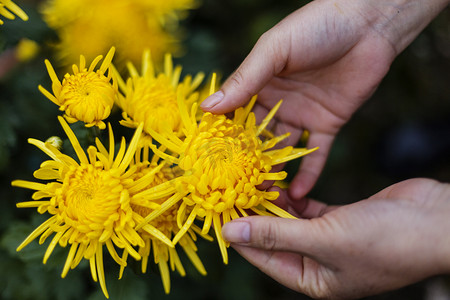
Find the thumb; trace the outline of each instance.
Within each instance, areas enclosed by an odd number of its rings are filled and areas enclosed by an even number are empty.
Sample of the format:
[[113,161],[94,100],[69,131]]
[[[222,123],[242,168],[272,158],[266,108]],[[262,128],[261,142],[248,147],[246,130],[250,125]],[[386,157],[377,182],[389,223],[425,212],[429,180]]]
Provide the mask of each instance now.
[[256,94],[277,74],[283,69],[286,61],[288,47],[280,47],[284,44],[279,40],[284,38],[278,34],[274,34],[276,27],[262,35],[250,53],[238,68],[225,82],[222,86],[221,90],[211,95],[202,102],[201,107],[204,111],[220,114],[228,113],[244,105]]
[[324,244],[327,239],[324,233],[319,230],[321,226],[315,226],[314,218],[310,220],[302,219],[287,219],[278,217],[262,216],[253,216],[236,219],[223,225],[222,233],[225,240],[235,244],[272,251],[287,251],[299,253],[311,257],[315,257],[320,249],[324,249]]

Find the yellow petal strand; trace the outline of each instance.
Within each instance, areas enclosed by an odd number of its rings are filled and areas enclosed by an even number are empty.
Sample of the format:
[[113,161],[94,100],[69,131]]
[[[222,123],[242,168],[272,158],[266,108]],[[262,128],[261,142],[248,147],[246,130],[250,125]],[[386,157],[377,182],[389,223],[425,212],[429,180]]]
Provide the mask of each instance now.
[[286,178],[287,174],[285,171],[280,171],[282,172],[272,173],[263,173],[261,174],[265,181],[266,180],[282,180]]
[[103,292],[106,298],[109,298],[108,291],[107,293],[105,278],[103,262],[103,247],[100,245],[98,245],[96,254],[96,258],[97,272],[100,285]]
[[114,168],[118,168],[119,165],[123,158],[125,154],[126,148],[126,141],[124,137],[122,137],[120,145],[119,150],[113,163],[111,167],[112,169]]
[[94,59],[90,65],[89,70],[88,68],[88,72],[93,72],[95,68],[98,63],[103,57],[103,55],[98,55],[98,56],[94,58]]
[[166,261],[162,260],[160,260],[158,264],[164,289],[166,294],[169,294],[170,292],[170,275],[168,265]]
[[47,220],[38,227],[17,247],[16,251],[20,251],[22,249],[32,241],[38,236],[44,232],[53,222],[54,224],[56,220],[56,216],[53,216]]
[[177,66],[174,71],[173,74],[171,81],[171,85],[175,87],[178,85],[182,69],[182,67],[181,66]]
[[142,133],[143,125],[143,123],[141,123],[135,132],[130,143],[122,161],[121,162],[118,168],[120,169],[122,174],[123,173],[130,163],[133,158],[135,154],[140,137]]
[[71,247],[65,263],[61,276],[63,278],[65,278],[69,270],[74,258],[78,247],[78,243],[73,243]]
[[199,87],[205,76],[205,74],[201,72],[200,72],[198,73],[197,73],[193,80],[191,84],[191,88],[190,91],[193,91]]
[[188,113],[188,109],[184,98],[183,91],[183,85],[179,85],[178,89],[177,90],[177,101],[181,119],[184,126],[187,130],[189,130],[192,123]]
[[[37,191],[43,190],[45,189],[47,185],[45,184],[34,182],[22,180],[15,180],[11,182],[11,186],[25,188],[33,190],[39,190]],[[20,204],[19,202],[18,204]]]
[[[162,135],[158,133],[150,128],[146,128],[146,129],[151,136],[159,143],[162,145],[166,146],[167,148],[173,152],[177,153],[181,153],[181,148],[177,145]],[[152,149],[153,151],[153,146]]]
[[40,84],[38,87],[39,91],[51,101],[55,104],[59,106],[61,105],[61,104],[55,96],[48,91],[43,87]]
[[234,122],[239,125],[244,125],[245,121],[246,120],[254,105],[257,99],[257,95],[254,95],[249,102],[245,108],[238,108],[235,112]]
[[115,47],[111,47],[111,48],[107,54],[100,67],[99,70],[101,74],[104,74],[108,68],[111,64],[115,51]]
[[177,193],[176,193],[168,199],[162,204],[160,209],[155,211],[154,211],[147,216],[145,218],[143,223],[139,224],[136,228],[136,231],[146,225],[145,224],[150,222],[170,208],[185,196],[185,194]]
[[167,77],[170,78],[172,77],[173,66],[172,57],[170,54],[165,54],[164,61],[164,72]]
[[[57,76],[55,71],[49,60],[45,59],[47,60],[44,61],[49,75],[52,82],[53,91],[55,91],[55,87],[59,93],[62,86],[60,81]],[[57,96],[56,94],[55,96]]]
[[276,165],[282,163],[301,157],[317,150],[320,147],[316,147],[311,149],[301,148],[296,148],[292,150],[291,154],[286,156],[275,159],[272,160],[272,165]]
[[211,94],[215,93],[216,81],[217,76],[216,73],[213,73],[211,79],[209,94],[209,95],[213,95]]
[[284,134],[273,138],[262,143],[262,149],[260,150],[264,151],[273,147],[280,142],[290,136],[290,134],[289,132]]
[[280,106],[282,102],[282,100],[280,100],[271,110],[266,116],[262,122],[259,126],[256,133],[257,136],[264,130],[276,113]]
[[192,224],[196,217],[198,211],[201,206],[199,205],[195,205],[195,206],[191,212],[185,223],[180,229],[180,230],[175,236],[173,240],[173,244],[177,244],[177,243],[182,236],[186,233]]
[[28,15],[17,5],[14,2],[10,1],[1,1],[1,3],[7,7],[7,8],[13,12],[18,16],[24,21],[27,21],[28,19]]
[[141,228],[146,231],[148,233],[157,238],[168,246],[172,248],[174,247],[174,243],[165,235],[159,230],[153,226],[149,224],[147,224]]
[[216,236],[219,246],[222,256],[224,264],[227,264],[228,262],[228,256],[226,246],[226,244],[222,236],[222,235],[221,231],[222,227],[219,214],[213,214],[213,223]]
[[16,207],[19,208],[25,208],[38,207],[45,204],[49,204],[51,202],[47,201],[28,201],[26,202],[21,202],[16,204]]
[[268,210],[280,217],[293,219],[297,219],[297,218],[269,201],[264,200],[264,201],[260,202],[262,203],[260,204]]
[[211,210],[207,210],[203,226],[201,233],[204,234],[208,234],[209,231],[211,226],[212,222],[213,211]]
[[60,175],[58,170],[48,169],[37,169],[33,174],[34,177],[43,180],[48,180],[59,179]]
[[91,275],[94,281],[96,282],[98,281],[96,267],[96,256],[94,255],[89,259]]
[[265,210],[262,210],[255,207],[251,207],[250,209],[257,214],[263,216],[273,216],[275,215]]
[[[125,261],[126,262],[128,257],[128,253],[126,249],[124,249],[122,256],[122,261]],[[120,280],[122,278],[125,266],[121,265],[120,268],[119,275],[118,279]]]
[[150,147],[156,156],[161,158],[167,161],[172,164],[179,164],[179,159],[163,152],[158,149],[155,145],[151,144]]
[[149,179],[151,178],[160,171],[165,164],[164,162],[163,162],[142,177],[135,181],[132,187],[131,186],[128,190],[130,194],[134,194],[146,187],[150,181]]
[[43,142],[35,139],[29,138],[28,141],[28,143],[34,145],[46,154],[51,158],[56,161],[60,161],[55,153],[51,151],[47,146],[46,148],[46,144]]
[[151,52],[147,49],[143,52],[142,65],[142,75],[151,75],[153,78],[154,76],[154,69],[151,57]]
[[136,194],[132,196],[132,202],[136,199],[145,198],[145,200],[154,200],[162,198],[168,196],[176,191],[175,183],[176,183],[177,178],[176,178],[169,181],[164,182],[158,185],[148,189]]
[[81,243],[83,244],[80,244],[78,250],[74,259],[71,265],[71,269],[72,269],[76,268],[83,258],[85,250],[86,250],[87,245],[85,243]]
[[80,161],[80,163],[85,164],[89,164],[88,159],[84,151],[78,141],[77,138],[63,117],[59,116],[58,115],[58,119],[63,128],[71,143]]
[[207,275],[206,269],[195,251],[194,251],[192,247],[187,246],[183,246],[182,248],[188,257],[195,267],[199,272],[201,274],[205,276]]
[[171,266],[172,271],[174,271],[176,267],[176,269],[179,273],[180,275],[184,277],[186,274],[185,270],[180,259],[178,254],[176,250],[172,248],[169,249],[169,254]]
[[43,264],[46,264],[47,261],[54,249],[60,239],[64,233],[62,230],[55,235],[47,248],[47,249],[44,255],[43,260]]
[[125,266],[127,265],[126,261],[122,260],[115,249],[113,244],[110,239],[105,242],[107,249],[111,256],[118,265],[126,267]]
[[240,217],[234,208],[230,209],[230,215],[232,220],[234,220],[240,218]]
[[112,130],[112,127],[110,123],[108,123],[109,141],[109,166],[111,166],[114,160],[115,152],[115,147],[114,134]]
[[[122,77],[118,71],[112,63],[110,67],[117,81],[119,89],[123,92],[124,95],[127,95],[127,91],[126,84]],[[116,100],[118,100],[117,97]]]
[[178,209],[177,214],[177,224],[178,228],[181,228],[183,225],[184,220],[186,212],[186,206],[187,208],[185,201],[182,201],[182,202]]
[[247,212],[243,209],[239,207],[237,207],[242,216],[245,217],[249,216]]
[[191,227],[192,231],[188,231],[188,232],[191,236],[191,238],[195,239],[195,235],[194,232],[198,234],[204,239],[211,242],[214,241],[214,238],[211,236],[207,234],[203,234],[200,228],[194,224]]

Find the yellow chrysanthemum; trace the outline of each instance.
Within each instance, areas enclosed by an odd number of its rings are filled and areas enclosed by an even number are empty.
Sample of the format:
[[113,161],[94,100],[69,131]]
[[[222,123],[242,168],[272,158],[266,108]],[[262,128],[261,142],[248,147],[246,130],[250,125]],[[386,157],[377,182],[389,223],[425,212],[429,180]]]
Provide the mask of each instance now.
[[[162,204],[160,209],[150,213],[144,220],[150,222],[181,200],[181,204],[176,218],[184,222],[172,241],[175,245],[192,225],[196,218],[203,220],[202,233],[207,234],[213,225],[225,264],[228,260],[226,244],[221,235],[222,225],[233,219],[248,215],[246,209],[262,215],[275,215],[291,218],[292,216],[272,203],[278,196],[277,192],[262,191],[256,187],[266,180],[282,180],[287,176],[286,172],[269,173],[273,166],[305,155],[317,149],[311,149],[287,147],[270,151],[277,143],[286,138],[289,134],[271,138],[263,142],[259,137],[275,114],[282,101],[274,107],[259,126],[255,126],[255,115],[250,111],[256,100],[256,95],[246,107],[237,109],[233,119],[229,119],[224,115],[205,113],[198,124],[196,120],[197,103],[189,110],[179,94],[178,103],[186,134],[184,141],[180,139],[173,133],[166,132],[162,134],[150,132],[154,139],[174,154],[168,154],[152,146],[154,152],[169,163],[178,165],[185,173],[181,176],[137,194],[132,199],[144,198],[148,200],[171,197]],[[214,93],[214,80],[212,80],[210,94]]]
[[122,115],[124,119],[120,123],[125,126],[135,128],[139,123],[144,123],[144,132],[148,133],[152,130],[157,132],[170,131],[181,132],[181,127],[182,123],[177,103],[177,93],[181,96],[188,107],[198,100],[198,93],[196,90],[204,78],[204,73],[199,73],[193,78],[189,75],[185,76],[180,84],[181,66],[173,67],[172,57],[167,53],[165,57],[164,72],[156,73],[148,50],[143,53],[142,70],[141,75],[132,64],[128,64],[130,76],[126,83],[121,79],[120,75],[117,74],[120,89],[124,95],[119,95],[118,100],[118,105],[123,111]]
[[100,67],[96,70],[94,70],[103,56],[98,55],[87,69],[84,55],[80,55],[80,66],[73,64],[73,74],[67,73],[61,83],[50,62],[46,59],[45,63],[52,82],[52,88],[53,94],[48,91],[39,84],[39,90],[49,99],[58,106],[60,110],[65,112],[64,116],[69,123],[73,123],[79,121],[84,121],[86,127],[98,126],[101,129],[107,128],[103,120],[109,116],[118,94],[118,88],[117,83],[112,76],[111,63],[116,48],[112,47],[107,54]]
[[[0,0],[0,16],[2,16],[8,19],[15,19],[15,15],[16,15],[23,20],[26,21],[28,20],[28,15],[18,6],[12,1],[10,0]],[[4,24],[4,23],[0,18],[0,25]]]
[[182,13],[197,6],[196,0],[174,0],[170,1],[150,0],[98,0],[94,1],[86,0],[48,0],[44,3],[42,11],[44,19],[50,27],[56,30],[60,42],[55,46],[63,63],[70,63],[76,60],[79,53],[83,53],[87,59],[92,59],[99,53],[105,53],[112,45],[117,48],[116,64],[122,69],[123,62],[131,60],[135,64],[139,63],[143,50],[150,48],[155,59],[160,63],[165,52],[177,53],[180,49],[179,35],[177,30],[176,21]]
[[[177,252],[175,248],[169,246],[143,229],[138,231],[144,241],[145,245],[139,248],[139,253],[142,258],[141,267],[143,273],[146,273],[150,252],[152,252],[154,263],[158,265],[160,272],[165,292],[170,293],[170,281],[169,264],[172,271],[177,270],[181,276],[185,276],[186,273]],[[133,180],[140,180],[146,185],[141,185],[139,191],[133,189],[133,192],[140,192],[147,189],[172,179],[177,176],[176,168],[169,167],[164,163],[157,164],[158,157],[155,155],[149,163],[149,147],[143,147],[143,154],[141,158],[139,149],[136,153],[135,162],[133,167],[137,168]],[[173,237],[179,230],[176,219],[178,206],[176,205],[164,213],[148,224],[156,228],[169,238]],[[196,236],[191,228],[188,235],[183,236],[179,243],[182,248],[193,264],[202,275],[206,275],[206,271],[202,263],[197,254],[197,248],[195,244]],[[156,201],[150,201],[143,199],[137,203],[132,203],[131,208],[143,218],[155,210],[160,208],[160,204],[166,199],[160,199]],[[129,253],[124,249],[122,260],[126,261]],[[121,266],[120,276],[121,278],[125,266]],[[205,239],[211,237],[203,235]],[[147,178],[144,182],[142,178]],[[195,228],[199,232],[199,228]]]
[[[142,125],[137,129],[128,147],[123,139],[116,155],[113,132],[109,126],[109,151],[97,138],[96,147],[90,146],[85,153],[72,130],[62,117],[58,118],[77,155],[79,162],[68,156],[63,154],[49,142],[45,143],[34,139],[29,139],[29,143],[33,144],[49,156],[52,160],[44,161],[34,175],[39,180],[52,180],[47,184],[21,180],[14,180],[11,185],[37,191],[32,196],[33,201],[17,203],[18,208],[36,207],[39,213],[48,213],[52,216],[32,232],[17,249],[18,252],[40,235],[39,241],[41,245],[50,235],[54,234],[42,261],[46,262],[57,244],[63,247],[70,246],[70,250],[63,268],[62,277],[65,277],[69,270],[75,268],[83,258],[89,260],[92,278],[99,281],[103,292],[108,298],[103,265],[103,251],[105,245],[112,258],[120,265],[125,267],[126,263],[116,252],[116,247],[121,248],[137,260],[142,258],[133,246],[145,247],[145,242],[135,230],[136,225],[144,219],[131,208],[131,193],[143,184],[143,180],[133,180],[135,168],[129,167],[134,157],[142,130]],[[169,239],[148,223],[140,231],[148,231],[148,234],[160,239],[168,245],[173,246]]]

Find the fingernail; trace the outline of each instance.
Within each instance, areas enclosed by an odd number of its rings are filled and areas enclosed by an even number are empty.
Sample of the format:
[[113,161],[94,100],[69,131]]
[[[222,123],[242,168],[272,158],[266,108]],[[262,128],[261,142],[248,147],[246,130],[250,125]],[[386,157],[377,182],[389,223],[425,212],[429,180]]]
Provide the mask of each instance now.
[[201,103],[200,107],[203,109],[210,109],[217,105],[224,97],[224,93],[222,91],[218,91],[208,97]]
[[222,231],[223,238],[227,241],[231,243],[248,243],[250,240],[250,225],[248,222],[240,221],[232,221],[227,223],[223,226]]

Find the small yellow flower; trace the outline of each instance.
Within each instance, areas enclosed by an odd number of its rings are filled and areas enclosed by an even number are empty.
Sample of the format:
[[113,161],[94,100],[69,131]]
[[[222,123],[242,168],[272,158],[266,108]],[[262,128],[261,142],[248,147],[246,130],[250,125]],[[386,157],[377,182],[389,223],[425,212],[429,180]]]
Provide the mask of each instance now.
[[164,72],[157,73],[152,62],[149,51],[145,51],[143,55],[142,64],[142,74],[140,74],[132,64],[128,64],[130,76],[125,83],[117,73],[120,89],[124,95],[119,95],[118,100],[118,105],[123,111],[122,115],[124,119],[120,123],[125,126],[135,128],[139,123],[144,123],[144,132],[148,133],[152,131],[162,132],[167,130],[181,133],[182,125],[180,114],[177,103],[177,93],[181,96],[188,107],[198,100],[198,94],[197,89],[204,77],[204,73],[199,73],[193,78],[189,75],[185,76],[181,84],[180,79],[182,69],[180,65],[174,68],[171,56],[168,53],[165,58]]
[[[192,226],[195,219],[203,220],[202,234],[207,234],[213,225],[224,263],[228,262],[226,244],[221,235],[222,225],[233,219],[248,215],[247,209],[261,215],[277,215],[282,217],[293,218],[292,216],[272,203],[278,196],[278,192],[261,191],[256,187],[266,180],[282,180],[287,176],[286,172],[269,173],[273,166],[305,155],[317,149],[287,147],[280,149],[268,150],[290,135],[286,134],[262,141],[259,137],[275,114],[281,104],[281,101],[273,108],[259,126],[255,126],[255,115],[250,111],[256,100],[256,95],[246,107],[237,109],[233,119],[229,119],[224,115],[205,113],[198,124],[196,120],[197,106],[195,102],[189,112],[181,94],[178,98],[179,109],[186,134],[184,141],[168,131],[162,133],[150,132],[154,139],[169,150],[170,155],[152,145],[153,152],[169,163],[177,165],[184,171],[182,175],[159,185],[134,195],[132,199],[144,198],[148,200],[169,197],[161,206],[160,210],[155,210],[145,218],[145,222],[150,222],[177,203],[182,201],[176,215],[181,228],[172,241],[175,245]],[[210,95],[214,92],[215,80],[212,80]],[[142,223],[138,228],[147,223]]]
[[[18,252],[39,236],[39,244],[43,244],[49,236],[54,235],[42,260],[45,264],[58,243],[62,247],[70,246],[70,250],[63,268],[62,277],[64,278],[70,269],[75,268],[83,258],[89,260],[92,278],[100,283],[103,292],[108,298],[103,265],[103,251],[105,245],[112,258],[120,265],[125,267],[126,263],[116,252],[116,247],[121,248],[137,260],[141,259],[141,255],[132,247],[136,246],[145,247],[144,241],[136,231],[135,226],[144,219],[131,208],[131,193],[143,184],[143,180],[134,180],[133,174],[134,168],[130,167],[142,132],[142,125],[137,129],[128,147],[123,138],[116,155],[113,131],[109,125],[109,151],[97,138],[95,146],[90,146],[85,153],[72,130],[62,117],[58,118],[77,155],[79,162],[61,152],[49,142],[44,142],[34,139],[29,139],[29,143],[35,145],[52,159],[43,162],[34,175],[37,179],[51,181],[46,183],[18,180],[12,182],[13,186],[35,190],[31,201],[17,203],[18,208],[36,207],[39,214],[47,213],[52,215],[28,236],[17,249]],[[153,236],[172,247],[171,241],[162,233],[148,223],[141,231],[148,231],[149,235]]]
[[73,64],[73,74],[67,73],[61,83],[50,62],[46,59],[45,63],[52,82],[52,88],[53,94],[48,91],[40,85],[39,89],[47,98],[60,107],[59,109],[65,112],[64,116],[69,123],[73,123],[79,121],[84,121],[86,127],[98,126],[101,129],[107,128],[103,120],[109,116],[118,94],[118,89],[116,81],[112,77],[111,62],[116,48],[112,47],[101,64],[100,68],[95,71],[94,70],[97,65],[102,58],[102,55],[97,56],[87,70],[84,55],[80,55],[80,66]]
[[[23,20],[26,21],[28,20],[28,15],[18,6],[12,1],[10,0],[0,0],[0,16],[2,16],[8,19],[15,19],[15,15],[16,15]],[[0,18],[0,25],[4,24],[4,23]]]
[[26,38],[22,38],[19,42],[16,48],[16,55],[17,59],[21,62],[26,62],[31,60],[36,57],[38,53],[40,48],[38,43],[32,40]]
[[[170,293],[170,281],[169,264],[172,271],[176,269],[181,276],[185,276],[186,273],[177,252],[175,248],[171,247],[146,231],[142,229],[138,231],[145,244],[143,247],[139,247],[139,253],[142,258],[141,267],[142,273],[146,273],[151,251],[154,263],[158,265],[160,272],[165,292]],[[155,155],[149,163],[149,148],[144,145],[141,157],[139,149],[136,153],[135,161],[133,167],[138,169],[134,173],[133,181],[139,180],[145,184],[140,186],[140,190],[133,189],[133,194],[137,193],[177,177],[180,170],[176,168],[169,167],[165,162],[158,164],[158,157]],[[156,228],[169,238],[173,237],[179,230],[176,219],[178,206],[176,205],[159,216],[149,224]],[[206,275],[206,271],[202,263],[197,254],[197,249],[195,242],[196,236],[193,229],[191,228],[188,235],[183,236],[179,243],[181,247],[196,268],[202,275]],[[131,203],[132,210],[142,216],[142,222],[146,216],[152,212],[160,208],[160,204],[166,199],[161,199],[150,201],[143,199],[141,201]],[[129,253],[124,249],[122,260],[126,261]],[[125,267],[121,266],[120,276],[121,278]],[[202,235],[205,239],[212,239],[210,236]],[[201,230],[196,228],[198,233]]]

